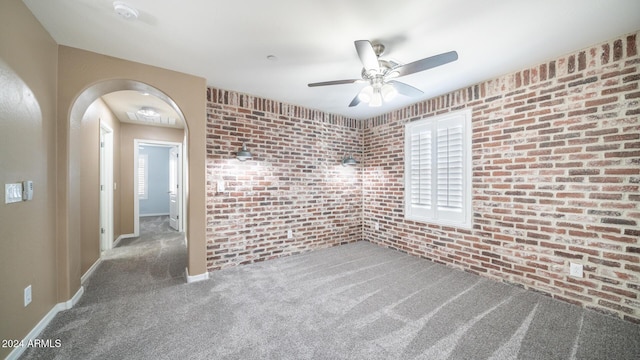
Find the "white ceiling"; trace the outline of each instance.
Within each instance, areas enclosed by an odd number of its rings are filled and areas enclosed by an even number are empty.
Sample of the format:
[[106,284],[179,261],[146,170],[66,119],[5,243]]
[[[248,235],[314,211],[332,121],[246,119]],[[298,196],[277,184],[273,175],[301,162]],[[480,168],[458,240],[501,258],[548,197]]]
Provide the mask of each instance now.
[[[204,77],[210,86],[249,94],[356,118],[367,118],[429,98],[550,60],[560,56],[640,29],[640,0],[361,0],[124,0],[139,11],[138,21],[127,20],[114,13],[112,0],[23,0],[58,43],[64,45]],[[379,108],[371,108],[363,104],[349,109],[348,104],[364,85],[354,84],[309,88],[307,83],[334,80],[359,78],[362,66],[352,43],[356,40],[380,41],[387,47],[384,57],[406,63],[451,50],[459,52],[458,61],[399,79],[424,91],[422,98],[398,97]],[[277,61],[267,60],[268,55],[276,55]]]
[[[142,92],[130,90],[109,93],[101,97],[103,100],[121,122],[153,126],[168,127],[181,129],[185,128],[180,116],[169,104],[157,97]],[[149,108],[154,110],[159,115],[148,119],[136,113],[142,108]]]

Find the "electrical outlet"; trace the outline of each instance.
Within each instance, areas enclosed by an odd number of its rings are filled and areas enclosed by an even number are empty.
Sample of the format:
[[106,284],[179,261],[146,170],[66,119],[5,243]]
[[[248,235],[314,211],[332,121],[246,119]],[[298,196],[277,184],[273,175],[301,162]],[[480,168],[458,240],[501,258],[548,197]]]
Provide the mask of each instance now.
[[29,305],[31,303],[32,299],[32,289],[31,284],[24,289],[24,305],[25,307]]
[[570,261],[570,276],[572,276],[582,278],[583,276],[583,266],[582,264],[572,263]]
[[374,224],[374,229],[377,231],[380,229],[379,224],[380,223],[376,222]]
[[293,234],[291,229],[290,228],[287,232],[287,238],[291,239],[292,237],[293,239]]

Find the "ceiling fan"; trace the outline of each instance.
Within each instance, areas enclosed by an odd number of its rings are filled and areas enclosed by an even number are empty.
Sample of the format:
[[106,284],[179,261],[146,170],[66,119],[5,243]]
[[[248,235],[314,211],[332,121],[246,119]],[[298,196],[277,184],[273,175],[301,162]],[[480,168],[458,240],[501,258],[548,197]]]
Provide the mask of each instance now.
[[458,59],[457,51],[451,51],[419,60],[406,64],[401,64],[391,60],[379,59],[386,48],[381,44],[373,44],[367,40],[359,40],[354,42],[359,57],[364,67],[361,74],[362,79],[347,79],[313,83],[309,83],[308,87],[314,87],[332,85],[349,84],[359,82],[364,82],[368,84],[354,97],[348,107],[356,106],[361,102],[367,103],[372,107],[380,107],[383,101],[389,101],[399,93],[406,96],[419,96],[424,92],[417,88],[393,79],[403,76],[426,70],[452,62]]

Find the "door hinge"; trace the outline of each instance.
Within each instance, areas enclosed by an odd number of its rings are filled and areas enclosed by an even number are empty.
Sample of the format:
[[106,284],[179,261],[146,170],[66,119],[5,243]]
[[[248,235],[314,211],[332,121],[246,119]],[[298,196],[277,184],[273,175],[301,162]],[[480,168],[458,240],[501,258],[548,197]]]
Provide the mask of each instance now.
[[100,231],[101,234],[104,234],[105,233],[105,229],[103,228],[101,228]]
[[103,148],[105,147],[105,143],[104,142],[100,142],[100,147]]
[[100,185],[100,191],[104,191],[104,185]]

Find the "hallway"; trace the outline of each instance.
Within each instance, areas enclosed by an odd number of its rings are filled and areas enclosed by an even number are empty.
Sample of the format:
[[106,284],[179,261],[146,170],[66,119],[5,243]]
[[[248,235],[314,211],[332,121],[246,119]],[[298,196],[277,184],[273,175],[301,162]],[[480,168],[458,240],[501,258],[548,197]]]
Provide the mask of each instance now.
[[[184,233],[179,233],[169,226],[169,216],[152,216],[148,217],[140,217],[140,237],[122,239],[117,246],[104,255],[101,270],[96,272],[85,285],[88,292],[94,288],[105,288],[112,284],[120,286],[124,283],[134,282],[137,287],[145,288],[145,283],[171,281],[177,278],[178,282],[184,282],[184,273],[187,265],[186,250],[184,239]],[[126,276],[126,281],[114,281],[115,279],[104,279],[100,276],[120,276]]]
[[[132,343],[139,342],[139,328],[134,332],[128,332],[140,323],[144,327],[153,325],[153,314],[163,305],[155,302],[153,298],[163,291],[174,292],[177,285],[185,284],[185,269],[187,265],[187,258],[184,234],[169,228],[169,216],[140,217],[140,236],[121,240],[118,246],[108,251],[102,258],[102,262],[84,284],[85,291],[81,299],[74,308],[59,313],[37,338],[60,340],[61,348],[28,348],[20,359],[86,359],[106,356],[116,358],[127,358],[127,352],[119,353],[113,349],[123,346],[126,351]],[[95,349],[106,346],[102,354]],[[104,344],[105,339],[118,342]]]

